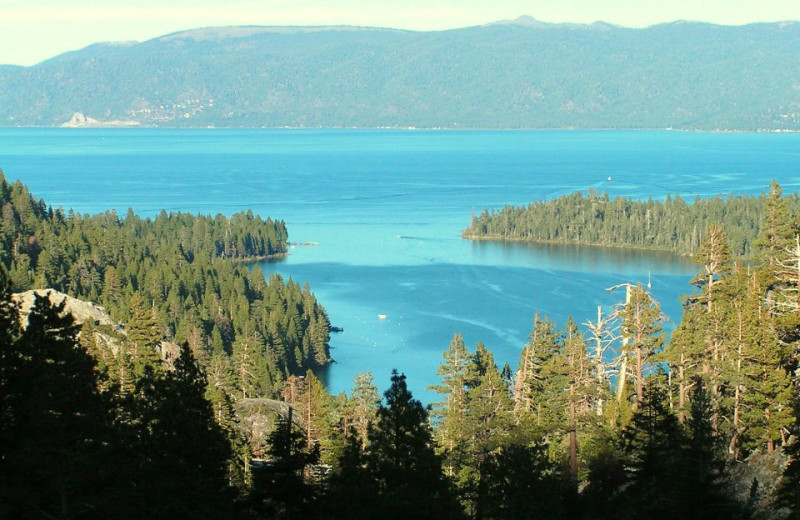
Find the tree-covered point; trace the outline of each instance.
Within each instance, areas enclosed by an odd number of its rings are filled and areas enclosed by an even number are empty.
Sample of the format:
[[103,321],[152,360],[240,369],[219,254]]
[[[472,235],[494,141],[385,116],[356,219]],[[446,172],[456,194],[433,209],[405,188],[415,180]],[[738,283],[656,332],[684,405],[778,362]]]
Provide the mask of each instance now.
[[[698,248],[709,225],[716,222],[724,227],[731,251],[734,255],[750,255],[761,225],[767,195],[754,196],[742,195],[702,199],[698,196],[691,204],[678,195],[668,197],[663,201],[626,199],[622,197],[610,198],[608,194],[590,190],[585,194],[577,192],[551,200],[533,202],[526,207],[516,207],[508,205],[497,211],[484,211],[473,218],[470,226],[462,232],[465,239],[512,240],[547,243],[565,243],[667,250],[683,255],[690,255]],[[790,214],[800,214],[800,198],[795,194],[784,198]],[[772,190],[781,188],[773,183]]]
[[275,275],[266,280],[261,268],[252,269],[240,262],[285,253],[288,234],[284,222],[253,216],[252,212],[238,213],[229,218],[161,212],[155,219],[137,217],[131,210],[121,219],[114,210],[91,216],[57,211],[34,199],[22,182],[7,183],[0,171],[0,262],[9,274],[13,291],[50,287],[82,299],[95,301],[105,306],[115,320],[132,325],[151,318],[156,343],[162,339],[188,343],[203,366],[217,353],[226,356],[241,374],[246,397],[272,395],[285,376],[328,363],[329,320],[309,289]]

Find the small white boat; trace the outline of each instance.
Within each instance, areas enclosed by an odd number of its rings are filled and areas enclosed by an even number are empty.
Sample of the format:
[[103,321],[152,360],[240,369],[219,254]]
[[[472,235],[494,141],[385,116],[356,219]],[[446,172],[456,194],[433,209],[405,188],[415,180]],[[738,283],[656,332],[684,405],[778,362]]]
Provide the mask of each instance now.
[[378,319],[381,320],[385,320],[387,317],[387,315],[385,314],[378,314]]

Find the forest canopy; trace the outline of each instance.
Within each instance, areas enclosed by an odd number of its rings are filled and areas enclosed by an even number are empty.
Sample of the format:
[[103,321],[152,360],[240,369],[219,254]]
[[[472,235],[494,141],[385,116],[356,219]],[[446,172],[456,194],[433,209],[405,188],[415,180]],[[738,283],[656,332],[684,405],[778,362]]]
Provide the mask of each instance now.
[[152,321],[154,343],[166,340],[179,344],[187,341],[197,359],[204,365],[216,354],[242,360],[240,384],[248,396],[273,395],[287,376],[329,363],[329,320],[308,288],[274,274],[267,280],[260,267],[251,268],[243,262],[286,253],[288,234],[284,222],[261,218],[250,211],[227,217],[160,212],[154,219],[138,217],[130,209],[123,219],[114,210],[94,215],[82,215],[48,207],[43,200],[36,201],[21,182],[8,183],[0,171],[0,262],[8,272],[12,291],[49,288],[104,305],[118,323]]
[[[750,256],[754,250],[754,245],[764,213],[765,202],[768,196],[736,195],[696,198],[689,203],[679,195],[667,196],[664,201],[646,200],[634,200],[621,197],[610,198],[607,192],[601,194],[594,190],[588,190],[586,194],[577,192],[550,200],[533,202],[524,207],[505,206],[497,211],[485,210],[473,217],[470,226],[463,231],[464,238],[484,240],[511,240],[547,243],[563,243],[664,250],[673,251],[682,255],[690,255],[698,248],[709,225],[713,223],[721,224],[725,230],[731,253],[736,256]],[[783,198],[788,211],[796,215],[800,209],[800,198],[794,194]]]
[[[479,342],[473,350],[455,333],[439,365],[438,402],[427,408],[410,394],[405,375],[394,371],[382,400],[370,372],[357,375],[350,395],[330,395],[310,368],[327,362],[328,319],[307,288],[234,262],[282,252],[286,238],[284,225],[247,214],[211,218],[162,213],[153,220],[107,213],[91,217],[62,213],[32,199],[22,184],[2,182],[2,239],[6,245],[0,279],[0,517],[83,518],[385,518],[478,519],[799,518],[800,492],[800,215],[776,182],[763,198],[747,263],[732,253],[724,223],[709,222],[691,252],[698,269],[683,300],[683,317],[668,336],[659,304],[642,285],[625,284],[625,300],[579,324],[571,318],[561,327],[538,312],[516,367],[496,365],[491,349]],[[63,306],[37,294],[24,326],[12,290],[43,284],[97,299],[125,319],[122,331],[76,322]],[[171,359],[163,346],[172,338],[183,344]]]

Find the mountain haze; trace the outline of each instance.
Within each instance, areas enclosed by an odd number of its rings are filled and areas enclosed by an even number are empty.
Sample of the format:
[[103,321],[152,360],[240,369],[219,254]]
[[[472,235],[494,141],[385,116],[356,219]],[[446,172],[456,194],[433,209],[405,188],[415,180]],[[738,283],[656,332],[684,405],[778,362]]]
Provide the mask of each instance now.
[[607,24],[546,24],[524,16],[516,20],[447,31],[425,32],[356,27],[242,27],[206,28],[167,35],[145,42],[105,43],[66,53],[31,67],[0,66],[0,126],[61,126],[78,111],[91,120],[149,126],[192,127],[407,127],[476,128],[659,128],[753,130],[800,130],[800,22],[724,26],[680,21],[636,30]]

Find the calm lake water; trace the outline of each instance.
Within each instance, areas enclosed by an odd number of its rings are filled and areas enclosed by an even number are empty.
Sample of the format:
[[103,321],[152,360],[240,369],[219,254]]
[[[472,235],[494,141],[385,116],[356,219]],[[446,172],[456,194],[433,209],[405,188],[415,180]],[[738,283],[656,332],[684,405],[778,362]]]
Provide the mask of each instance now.
[[293,247],[287,260],[262,266],[298,281],[308,281],[341,333],[333,335],[331,346],[336,362],[324,374],[332,393],[350,389],[355,373],[372,370],[380,388],[386,388],[392,367],[408,374],[411,389],[425,402],[436,398],[426,387],[437,382],[436,369],[454,332],[462,333],[470,347],[481,341],[494,351],[498,362],[515,365],[538,310],[562,325],[570,314],[580,323],[596,315],[596,305],[610,306],[625,296],[605,290],[622,282],[651,282],[653,293],[672,319],[680,319],[679,295],[690,290],[688,279],[696,270],[689,261],[669,255],[606,249],[469,242],[459,238],[473,211],[553,197],[590,188],[622,196],[659,198],[677,193],[686,198],[732,193],[760,193],[774,177],[790,192],[800,185],[800,134],[722,134],[677,132],[571,131],[547,132],[495,131],[367,131],[100,129],[0,129],[0,166],[9,180],[20,179],[50,204],[88,214],[112,208],[123,214],[129,207],[141,215],[153,215],[160,210],[228,214],[245,209],[287,221],[291,241],[318,244]]

